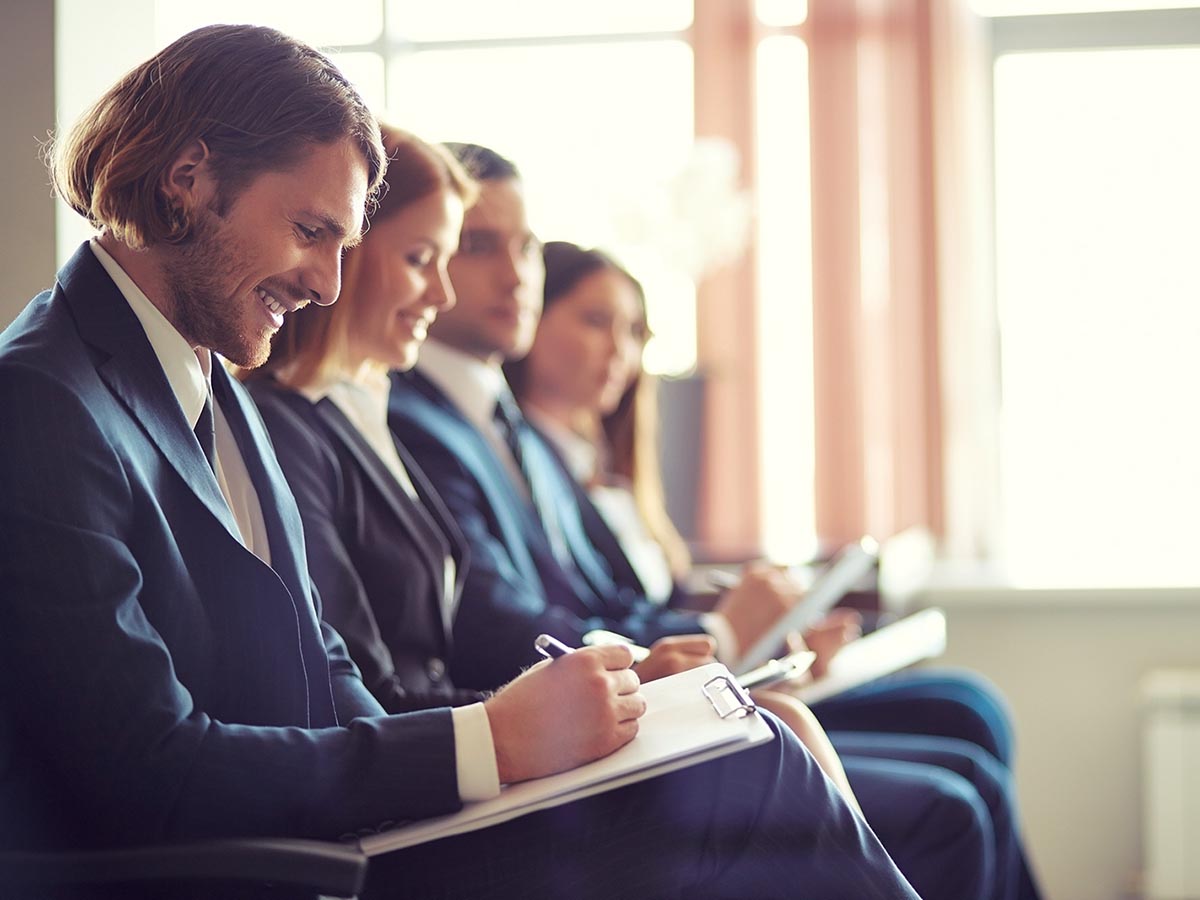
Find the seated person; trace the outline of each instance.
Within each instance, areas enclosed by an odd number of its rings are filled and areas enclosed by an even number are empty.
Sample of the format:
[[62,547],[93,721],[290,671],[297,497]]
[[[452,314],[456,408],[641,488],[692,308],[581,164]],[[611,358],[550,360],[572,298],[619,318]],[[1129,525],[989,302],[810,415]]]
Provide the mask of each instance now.
[[[686,549],[666,514],[658,461],[653,383],[642,372],[642,352],[647,334],[644,294],[638,281],[607,254],[565,242],[548,242],[544,248],[545,275],[544,304],[537,332],[528,354],[505,365],[506,376],[525,414],[558,451],[565,470],[586,490],[578,495],[586,531],[613,571],[630,583],[647,585],[660,601],[679,591],[678,583],[688,564]],[[886,726],[870,731],[870,716],[862,715],[857,731],[831,733],[836,747],[842,752],[853,785],[860,757],[928,762],[964,774],[987,800],[997,845],[996,897],[1037,897],[1013,817],[1014,791],[1010,772],[982,749],[963,740],[922,734],[919,723],[901,722],[893,735]],[[865,795],[869,821],[887,813],[872,807],[873,796]],[[893,689],[913,676],[906,672],[886,684]],[[958,678],[958,673],[946,673],[948,683]],[[902,710],[907,698],[892,702]],[[824,705],[815,706],[819,719]]]
[[[11,737],[0,773],[0,848],[80,848],[217,837],[286,836],[331,839],[391,820],[443,815],[512,783],[573,767],[611,752],[634,737],[644,704],[624,648],[588,648],[528,671],[482,704],[388,715],[365,688],[336,633],[324,623],[307,570],[300,517],[254,406],[221,361],[252,368],[266,359],[272,334],[301,306],[332,304],[339,291],[341,253],[355,243],[387,165],[377,123],[353,88],[323,55],[270,28],[214,25],[186,35],[120,79],[59,145],[52,177],[64,199],[101,229],[60,271],[55,288],[36,297],[0,337],[0,521],[6,663],[0,673],[0,732]],[[790,733],[764,713],[775,740],[737,754],[496,826],[374,858],[365,897],[617,896],[907,898],[916,896],[871,833]]]

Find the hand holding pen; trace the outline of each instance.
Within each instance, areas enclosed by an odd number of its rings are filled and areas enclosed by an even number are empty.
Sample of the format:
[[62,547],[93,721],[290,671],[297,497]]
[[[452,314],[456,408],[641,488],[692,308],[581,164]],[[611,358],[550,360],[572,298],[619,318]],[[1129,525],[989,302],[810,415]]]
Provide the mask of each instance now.
[[548,636],[534,642],[538,652],[554,661],[534,666],[505,686],[485,703],[502,783],[511,783],[570,769],[613,752],[637,735],[639,717],[646,711],[637,674],[631,668],[632,656],[625,646],[589,647],[575,650]]

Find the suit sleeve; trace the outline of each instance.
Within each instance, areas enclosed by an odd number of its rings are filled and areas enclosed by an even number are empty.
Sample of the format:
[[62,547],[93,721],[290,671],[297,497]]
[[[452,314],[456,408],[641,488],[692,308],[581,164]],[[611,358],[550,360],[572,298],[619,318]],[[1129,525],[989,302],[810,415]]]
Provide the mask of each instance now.
[[[170,645],[144,612],[147,566],[163,567],[144,553],[146,535],[163,535],[162,546],[170,550],[170,520],[157,500],[176,486],[152,481],[98,423],[83,390],[18,364],[0,366],[0,406],[5,420],[0,445],[0,617],[4,623],[6,659],[0,670],[0,706],[11,730],[24,736],[0,781],[7,793],[14,781],[37,784],[27,792],[30,808],[5,811],[28,819],[70,816],[83,840],[119,843],[216,836],[269,835],[330,838],[389,820],[442,814],[458,807],[452,722],[446,710],[392,717],[359,715],[343,727],[313,728],[231,723],[211,718],[175,674]],[[335,660],[335,692],[353,712],[378,711],[361,693],[354,698],[353,673]]]

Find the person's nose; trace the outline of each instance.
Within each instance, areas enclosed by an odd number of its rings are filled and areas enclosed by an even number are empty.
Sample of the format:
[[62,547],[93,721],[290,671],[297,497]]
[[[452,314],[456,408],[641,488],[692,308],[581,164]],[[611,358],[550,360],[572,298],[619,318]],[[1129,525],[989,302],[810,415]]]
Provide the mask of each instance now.
[[620,360],[624,358],[625,337],[621,328],[617,327],[612,327],[607,334],[608,339],[605,348],[610,360]]
[[444,312],[454,307],[456,303],[456,296],[447,271],[442,267],[429,282],[427,290],[427,300],[439,313]]
[[515,250],[510,250],[499,255],[500,261],[497,274],[498,278],[506,288],[513,289],[529,281],[527,274],[527,264],[520,252]]
[[311,301],[319,306],[329,306],[335,302],[340,292],[341,260],[342,256],[340,244],[331,244],[316,247],[311,250],[302,279],[303,286],[308,291]]

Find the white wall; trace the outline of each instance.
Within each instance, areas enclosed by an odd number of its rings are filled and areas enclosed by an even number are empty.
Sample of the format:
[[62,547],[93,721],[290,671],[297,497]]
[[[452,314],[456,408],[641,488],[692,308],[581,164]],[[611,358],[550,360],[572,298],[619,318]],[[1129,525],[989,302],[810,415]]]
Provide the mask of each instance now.
[[[155,0],[115,0],[109,3],[98,3],[93,0],[56,0],[57,18],[55,32],[57,51],[55,66],[55,105],[58,128],[67,129],[112,85],[123,75],[160,49],[155,42]],[[62,265],[94,231],[90,224],[59,200],[56,204],[57,216],[57,265]]]
[[1017,780],[1028,842],[1048,900],[1111,900],[1135,896],[1142,864],[1142,711],[1138,681],[1154,668],[1200,668],[1200,591],[1021,592],[938,591],[924,598],[948,609],[950,634],[946,663],[968,665],[996,681],[1011,702],[1018,730]]
[[3,96],[3,126],[0,130],[0,172],[4,173],[3,213],[0,217],[0,328],[5,327],[35,293],[52,285],[55,268],[55,212],[45,168],[39,159],[39,145],[54,124],[54,5],[43,0],[6,0],[0,38],[0,84],[5,85]]
[[[53,197],[46,168],[40,157],[40,146],[59,125],[67,126],[124,72],[154,51],[154,0],[118,0],[110,5],[87,0],[5,0],[3,23],[0,33],[0,81],[6,86],[3,97],[3,127],[0,131],[0,170],[4,178],[3,214],[0,218],[0,330],[7,325],[36,293],[52,286],[58,267],[91,232],[86,223]],[[56,244],[56,220],[62,243]]]

